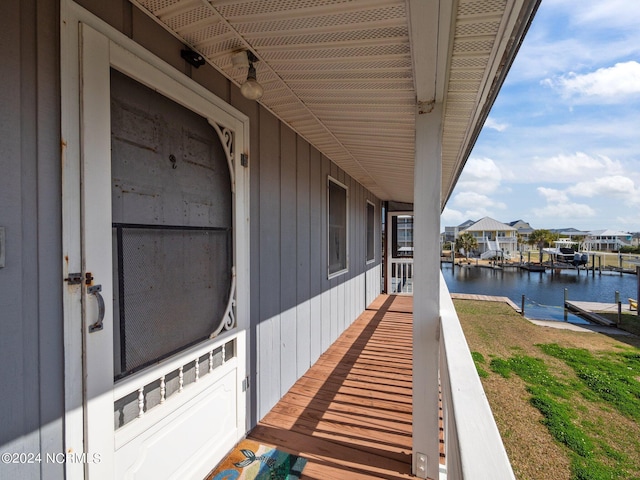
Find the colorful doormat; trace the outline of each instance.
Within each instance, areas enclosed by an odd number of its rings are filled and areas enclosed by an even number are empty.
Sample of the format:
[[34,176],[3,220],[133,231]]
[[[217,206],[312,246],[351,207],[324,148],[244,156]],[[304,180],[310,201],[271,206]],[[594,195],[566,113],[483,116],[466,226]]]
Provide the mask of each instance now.
[[301,457],[289,454],[253,441],[245,439],[238,444],[234,449],[216,468],[208,477],[207,480],[294,480],[299,479],[307,460]]

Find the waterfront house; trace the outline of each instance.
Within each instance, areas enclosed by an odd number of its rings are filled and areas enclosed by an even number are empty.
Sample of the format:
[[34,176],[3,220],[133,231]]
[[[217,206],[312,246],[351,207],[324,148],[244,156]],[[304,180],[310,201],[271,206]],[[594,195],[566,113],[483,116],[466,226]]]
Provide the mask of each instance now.
[[[369,0],[365,1],[165,0],[5,0],[0,4],[2,74],[0,78],[2,141],[0,192],[1,451],[19,455],[0,465],[0,478],[112,479],[133,478],[203,478],[234,444],[255,426],[380,293],[383,259],[381,217],[394,203],[412,206],[414,277],[410,446],[400,454],[416,477],[436,479],[444,469],[449,479],[514,478],[439,269],[439,219],[538,6],[536,0]],[[482,228],[511,251],[512,227]],[[440,435],[445,441],[444,465],[440,466]],[[440,389],[444,414],[442,435],[439,422]]]
[[503,253],[508,254],[517,251],[517,237],[516,235],[517,229],[511,226],[498,221],[489,217],[484,217],[471,225],[459,233],[469,233],[475,237],[478,245],[477,249],[481,255],[490,253],[499,254]]
[[601,251],[608,252],[617,251],[622,247],[632,245],[633,237],[631,233],[605,229],[603,230],[596,230],[588,232],[584,240],[585,249],[591,251]]

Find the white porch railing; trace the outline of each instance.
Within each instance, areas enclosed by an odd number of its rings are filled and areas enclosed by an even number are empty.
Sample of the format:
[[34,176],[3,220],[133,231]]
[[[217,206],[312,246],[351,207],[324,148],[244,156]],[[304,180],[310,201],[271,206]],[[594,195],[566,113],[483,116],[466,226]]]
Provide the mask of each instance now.
[[414,272],[413,263],[413,258],[390,258],[390,277],[389,281],[390,289],[390,293],[400,295],[413,295],[413,276]]
[[512,469],[476,369],[449,292],[442,275],[440,285],[440,314],[441,318],[439,343],[440,357],[440,377],[444,418],[444,430],[447,480],[471,479],[475,480],[494,479],[508,480],[515,479]]

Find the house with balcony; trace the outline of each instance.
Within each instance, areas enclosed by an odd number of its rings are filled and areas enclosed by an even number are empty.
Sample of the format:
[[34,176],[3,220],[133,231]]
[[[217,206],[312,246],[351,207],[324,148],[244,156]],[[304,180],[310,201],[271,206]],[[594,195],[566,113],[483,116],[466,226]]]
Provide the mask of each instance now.
[[[307,457],[318,478],[514,478],[439,268],[439,219],[537,9],[538,0],[377,0],[352,2],[235,0],[5,0],[0,6],[2,173],[0,177],[0,270],[1,450],[35,462],[2,462],[0,478],[115,479],[203,479],[238,441],[247,435]],[[408,376],[388,381],[403,389],[404,415],[388,434],[348,435],[328,409],[339,404],[345,391],[371,395],[380,388],[351,384],[362,351],[381,369],[396,360]],[[383,268],[392,232],[383,215],[400,216],[398,252],[411,252],[412,297],[391,296]],[[275,420],[281,400],[303,381],[304,395],[296,409],[309,416],[288,426]],[[369,418],[387,422],[388,398],[371,403],[358,419],[358,433]],[[341,437],[325,438],[327,421]],[[340,354],[324,354],[335,345],[347,348]],[[305,375],[320,363],[321,378]],[[336,381],[339,372],[353,376]]]
[[467,233],[473,235],[477,242],[477,249],[481,256],[486,254],[487,256],[491,254],[497,255],[510,254],[517,250],[517,230],[516,228],[498,221],[489,217],[484,217],[460,232],[460,234]]
[[606,229],[589,231],[584,238],[583,242],[586,250],[591,251],[597,251],[610,252],[617,251],[622,247],[627,246],[631,246],[633,241],[633,234],[627,232],[623,232]]

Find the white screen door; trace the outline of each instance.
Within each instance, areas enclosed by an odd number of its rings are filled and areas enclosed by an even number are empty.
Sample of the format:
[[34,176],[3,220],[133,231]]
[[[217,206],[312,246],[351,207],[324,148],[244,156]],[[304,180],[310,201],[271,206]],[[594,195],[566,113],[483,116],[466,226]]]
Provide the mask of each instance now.
[[83,369],[84,451],[100,459],[84,465],[87,478],[183,478],[205,475],[246,431],[246,348],[245,333],[248,322],[248,170],[238,164],[248,135],[245,117],[133,45],[136,55],[121,45],[130,42],[102,25],[98,31],[82,22],[79,44],[80,131],[79,136],[81,275]]

